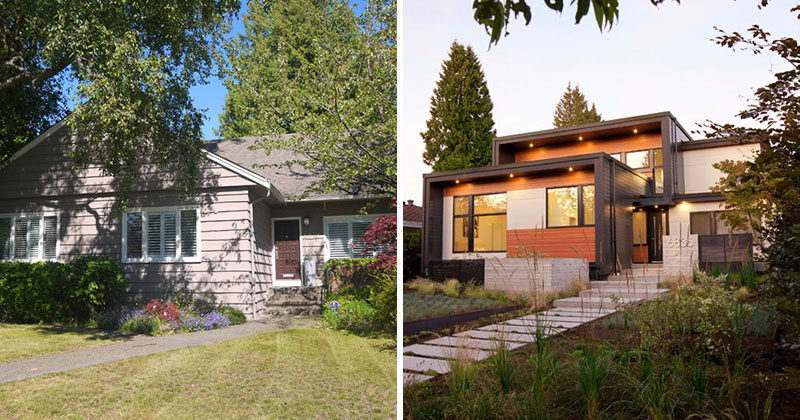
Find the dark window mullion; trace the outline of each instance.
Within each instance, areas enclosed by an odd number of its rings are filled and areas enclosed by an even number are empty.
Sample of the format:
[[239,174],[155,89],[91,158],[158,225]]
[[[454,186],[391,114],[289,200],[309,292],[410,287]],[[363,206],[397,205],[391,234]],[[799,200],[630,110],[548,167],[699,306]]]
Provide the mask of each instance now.
[[468,252],[473,252],[474,246],[474,195],[470,195],[469,198],[468,221]]

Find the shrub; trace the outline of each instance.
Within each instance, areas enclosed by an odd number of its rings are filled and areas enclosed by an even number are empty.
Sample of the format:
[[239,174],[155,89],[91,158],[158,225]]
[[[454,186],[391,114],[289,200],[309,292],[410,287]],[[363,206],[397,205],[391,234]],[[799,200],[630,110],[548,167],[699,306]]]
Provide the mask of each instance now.
[[108,256],[101,257],[83,257],[69,263],[41,262],[34,263],[16,262],[8,262],[0,263],[0,321],[27,323],[86,323],[95,314],[103,312],[117,305],[123,297],[126,287],[126,283],[119,264]]
[[360,295],[361,297],[366,298],[368,294],[367,288],[377,280],[375,275],[377,271],[369,266],[377,261],[375,258],[352,258],[350,259],[330,259],[323,267],[323,276],[324,284],[328,291],[335,294],[343,294],[347,293]]
[[331,300],[327,305],[322,317],[322,322],[334,329],[345,329],[360,332],[373,330],[373,320],[377,311],[366,300],[353,297],[344,296],[336,300]]
[[374,287],[372,291],[369,299],[372,305],[375,309],[375,316],[373,322],[375,329],[387,332],[395,332],[397,323],[397,278],[385,275],[379,287]]
[[120,330],[125,332],[137,334],[152,334],[159,326],[158,321],[142,309],[138,309],[130,312],[124,313],[119,320]]
[[220,308],[220,313],[226,317],[230,320],[230,325],[238,325],[246,323],[246,318],[245,314],[241,310],[228,306],[224,306]]
[[403,232],[403,247],[404,251],[403,256],[404,263],[403,266],[403,282],[421,275],[421,266],[422,262],[421,251],[421,232],[416,231],[414,232]]
[[166,322],[178,326],[181,322],[181,314],[176,304],[169,301],[163,303],[156,299],[152,299],[145,307],[145,312],[163,322]]

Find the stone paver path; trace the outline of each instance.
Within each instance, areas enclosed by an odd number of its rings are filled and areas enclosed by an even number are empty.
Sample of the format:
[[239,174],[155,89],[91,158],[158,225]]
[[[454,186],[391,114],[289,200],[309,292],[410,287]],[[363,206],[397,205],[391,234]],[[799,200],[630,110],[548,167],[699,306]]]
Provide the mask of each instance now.
[[454,359],[466,357],[475,361],[485,360],[503,343],[510,351],[533,343],[538,329],[543,337],[553,336],[615,313],[619,304],[638,304],[644,301],[664,295],[668,290],[658,288],[658,283],[662,280],[660,267],[650,266],[646,273],[630,273],[611,276],[605,281],[591,281],[589,289],[580,292],[579,296],[555,300],[552,309],[459,333],[451,336],[437,338],[403,348],[404,386],[419,383],[432,379],[434,374],[448,374],[451,369],[450,365]]
[[214,343],[242,337],[288,329],[309,327],[315,322],[317,318],[305,317],[257,320],[238,325],[216,330],[163,336],[137,336],[126,342],[99,347],[62,353],[2,364],[0,364],[0,384],[29,378],[40,375],[100,364],[123,359],[193,346]]

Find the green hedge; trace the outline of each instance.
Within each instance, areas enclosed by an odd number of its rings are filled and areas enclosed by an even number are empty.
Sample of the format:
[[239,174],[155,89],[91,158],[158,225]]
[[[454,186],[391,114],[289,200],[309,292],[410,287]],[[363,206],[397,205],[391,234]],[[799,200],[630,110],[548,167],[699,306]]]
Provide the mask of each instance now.
[[33,263],[17,262],[0,262],[0,321],[22,323],[49,323],[82,324],[89,320],[92,315],[112,308],[120,303],[126,289],[126,283],[119,264],[109,257],[83,257],[68,263],[42,262]]
[[376,262],[376,258],[350,258],[348,259],[330,259],[323,267],[323,278],[325,287],[329,292],[337,294],[354,294],[366,299],[369,293],[368,288],[374,284],[378,279],[379,271],[368,266]]

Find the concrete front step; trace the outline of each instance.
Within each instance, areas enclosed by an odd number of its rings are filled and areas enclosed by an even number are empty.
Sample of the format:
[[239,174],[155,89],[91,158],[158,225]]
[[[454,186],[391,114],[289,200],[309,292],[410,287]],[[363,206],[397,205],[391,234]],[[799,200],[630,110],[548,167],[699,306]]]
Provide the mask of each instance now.
[[617,304],[636,303],[640,302],[643,299],[630,299],[622,298],[619,302],[615,302],[607,297],[590,297],[586,298],[576,297],[572,297],[568,298],[558,299],[553,302],[554,307],[559,308],[593,308],[591,309],[601,308],[613,311],[616,308]]
[[271,316],[310,315],[317,315],[323,313],[324,295],[324,291],[322,287],[277,287],[273,289],[273,293],[267,301],[262,312],[264,315]]
[[615,296],[628,299],[650,299],[659,297],[669,292],[669,289],[647,289],[643,290],[639,289],[622,289],[601,288],[597,289],[583,290],[578,295],[585,298],[590,297],[608,297]]
[[665,276],[661,274],[651,274],[649,273],[645,275],[641,274],[631,275],[620,275],[618,274],[610,275],[604,280],[599,280],[601,281],[614,282],[612,281],[629,282],[657,282],[665,280]]
[[645,289],[650,288],[654,289],[658,288],[660,281],[653,279],[654,280],[638,281],[610,280],[600,281],[591,281],[589,284],[589,289],[609,288],[632,289]]

